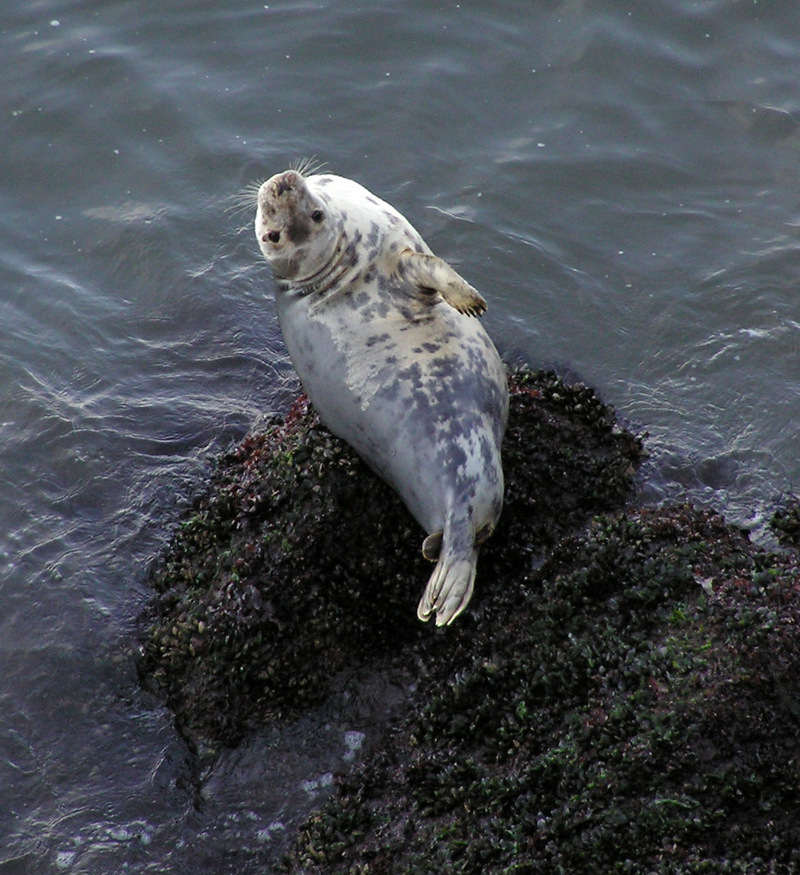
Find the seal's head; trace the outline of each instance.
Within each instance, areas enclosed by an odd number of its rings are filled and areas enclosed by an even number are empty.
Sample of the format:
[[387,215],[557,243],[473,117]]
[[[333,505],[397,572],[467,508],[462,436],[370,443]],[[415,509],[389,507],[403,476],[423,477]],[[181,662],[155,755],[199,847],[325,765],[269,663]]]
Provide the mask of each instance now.
[[289,282],[306,283],[327,266],[336,253],[341,234],[341,221],[321,196],[312,192],[303,175],[297,170],[289,170],[272,177],[261,185],[258,193],[255,232],[262,252],[271,266],[276,277]]

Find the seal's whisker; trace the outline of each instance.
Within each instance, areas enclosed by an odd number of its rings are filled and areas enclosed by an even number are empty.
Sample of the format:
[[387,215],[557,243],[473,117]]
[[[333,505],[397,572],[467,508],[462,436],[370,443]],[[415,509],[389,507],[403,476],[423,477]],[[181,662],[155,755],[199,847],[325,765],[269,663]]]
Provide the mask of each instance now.
[[290,168],[302,176],[306,177],[320,173],[327,166],[327,162],[321,161],[317,159],[316,155],[303,158],[293,162]]
[[226,215],[234,217],[244,213],[254,213],[257,206],[258,193],[262,183],[253,181],[228,198],[228,206],[225,207],[224,211]]

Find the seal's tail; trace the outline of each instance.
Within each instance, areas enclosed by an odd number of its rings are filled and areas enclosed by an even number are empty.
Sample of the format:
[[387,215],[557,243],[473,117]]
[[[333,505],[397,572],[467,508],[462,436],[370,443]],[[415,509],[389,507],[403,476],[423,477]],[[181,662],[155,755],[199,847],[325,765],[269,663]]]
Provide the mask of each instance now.
[[476,567],[478,552],[475,546],[471,545],[465,549],[459,550],[447,544],[446,537],[436,566],[420,601],[417,612],[420,620],[426,621],[435,613],[437,626],[450,624],[467,606],[472,595],[476,574]]

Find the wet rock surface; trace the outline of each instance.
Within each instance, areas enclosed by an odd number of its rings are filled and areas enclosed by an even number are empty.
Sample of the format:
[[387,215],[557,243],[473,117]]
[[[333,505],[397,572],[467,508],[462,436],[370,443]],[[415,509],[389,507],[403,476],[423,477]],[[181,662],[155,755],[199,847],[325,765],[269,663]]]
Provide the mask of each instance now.
[[338,777],[334,797],[305,824],[282,865],[285,871],[537,871],[756,871],[764,862],[787,871],[800,860],[800,670],[800,575],[793,554],[764,553],[713,513],[688,507],[624,509],[643,450],[640,439],[617,426],[613,412],[584,385],[567,386],[551,372],[516,371],[510,377],[511,411],[503,458],[508,490],[501,524],[481,552],[475,596],[466,613],[445,630],[418,623],[414,609],[431,567],[420,555],[423,533],[391,490],[321,426],[303,398],[284,420],[248,438],[217,460],[211,483],[151,574],[154,596],[143,623],[140,677],[173,709],[179,730],[205,761],[270,723],[292,719],[325,700],[343,672],[364,670],[390,679],[397,691],[386,732],[363,762]]
[[800,570],[787,558],[761,553],[719,517],[687,506],[600,517],[584,533],[565,539],[532,577],[524,604],[502,598],[492,606],[492,634],[480,637],[463,664],[423,683],[421,711],[411,714],[379,755],[341,783],[337,800],[307,823],[286,864],[286,871],[377,872],[403,871],[494,872],[794,872],[800,860],[800,744],[798,740],[800,645]]

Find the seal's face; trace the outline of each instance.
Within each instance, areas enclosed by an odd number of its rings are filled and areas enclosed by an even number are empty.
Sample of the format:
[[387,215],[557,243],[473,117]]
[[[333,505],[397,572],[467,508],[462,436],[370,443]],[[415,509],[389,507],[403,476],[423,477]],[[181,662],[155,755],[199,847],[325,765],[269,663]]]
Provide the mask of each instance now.
[[304,283],[326,268],[336,253],[341,231],[341,222],[322,197],[311,192],[302,174],[292,169],[274,176],[262,184],[258,193],[258,205],[255,223],[255,232],[262,252],[278,278],[286,281]]

